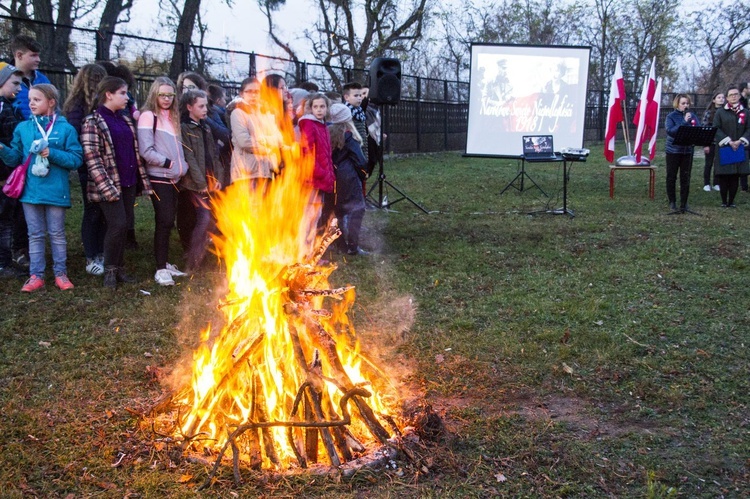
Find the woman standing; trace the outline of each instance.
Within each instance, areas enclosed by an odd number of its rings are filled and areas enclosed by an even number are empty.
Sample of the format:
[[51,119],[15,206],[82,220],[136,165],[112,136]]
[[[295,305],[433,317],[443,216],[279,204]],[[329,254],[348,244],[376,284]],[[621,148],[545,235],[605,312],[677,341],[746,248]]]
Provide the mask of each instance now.
[[[740,181],[740,175],[747,175],[750,171],[745,150],[750,142],[750,128],[747,122],[749,117],[747,109],[740,102],[740,92],[738,86],[731,86],[727,89],[726,96],[727,103],[716,111],[713,122],[713,126],[717,127],[716,138],[716,152],[714,162],[714,168],[716,180],[719,184],[723,207],[736,208],[734,201]],[[744,154],[735,159],[728,158],[732,152],[738,152],[741,148]]]
[[279,171],[280,159],[280,149],[283,142],[282,137],[273,114],[262,111],[260,94],[261,90],[261,83],[256,78],[246,78],[242,83],[240,89],[240,100],[230,116],[233,148],[231,164],[231,183],[240,181],[247,183],[251,191],[265,192],[269,183]]
[[[81,235],[86,261],[86,270],[89,274],[99,276],[104,273],[103,255],[104,251],[104,240],[106,229],[105,219],[98,205],[89,201],[87,195],[88,173],[86,163],[77,170],[82,193],[83,205],[83,214],[81,224]],[[83,66],[75,77],[71,89],[63,107],[63,111],[68,121],[76,130],[80,137],[82,124],[86,116],[93,111],[97,104],[97,86],[107,75],[105,68],[97,64],[88,64]]]
[[676,200],[676,184],[678,172],[680,181],[680,206],[679,211],[684,212],[688,210],[687,201],[689,193],[689,187],[693,156],[693,146],[674,145],[674,139],[679,129],[684,126],[696,127],[700,124],[695,114],[688,110],[692,100],[685,94],[677,94],[673,101],[674,111],[667,115],[665,122],[665,126],[667,134],[666,145],[666,189],[670,207],[673,211],[677,211]]
[[151,194],[151,189],[145,168],[138,154],[138,145],[135,127],[130,117],[120,113],[128,107],[128,87],[124,79],[108,76],[102,80],[98,87],[98,107],[91,115],[87,116],[83,124],[81,138],[84,151],[85,166],[88,170],[88,199],[100,208],[107,222],[104,244],[104,287],[115,289],[118,282],[134,282],[124,272],[124,250],[129,223],[134,217],[135,200],[138,193]]
[[[715,153],[715,144],[710,146],[704,147],[705,160],[704,173],[704,186],[703,190],[707,192],[711,191],[713,184],[713,190],[719,191],[720,187],[716,182],[715,175],[713,183],[711,183],[711,172],[713,165]],[[716,110],[724,106],[726,100],[723,92],[717,92],[712,98],[711,102],[704,113],[702,121],[702,126],[712,126],[714,117]]]
[[139,151],[146,163],[147,171],[153,193],[151,197],[155,216],[154,251],[156,266],[155,281],[162,286],[174,285],[173,277],[187,275],[175,266],[167,262],[169,251],[169,241],[176,214],[177,202],[179,192],[177,183],[188,171],[182,148],[178,107],[176,99],[176,87],[168,77],[157,77],[151,87],[139,120],[137,132]]

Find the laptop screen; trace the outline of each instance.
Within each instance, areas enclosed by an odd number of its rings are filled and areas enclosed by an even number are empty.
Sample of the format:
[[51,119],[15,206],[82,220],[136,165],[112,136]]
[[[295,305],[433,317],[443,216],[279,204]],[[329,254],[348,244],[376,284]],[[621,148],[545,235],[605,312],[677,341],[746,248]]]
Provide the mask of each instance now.
[[533,136],[523,136],[523,153],[525,157],[548,156],[554,155],[553,138],[551,135],[537,135]]

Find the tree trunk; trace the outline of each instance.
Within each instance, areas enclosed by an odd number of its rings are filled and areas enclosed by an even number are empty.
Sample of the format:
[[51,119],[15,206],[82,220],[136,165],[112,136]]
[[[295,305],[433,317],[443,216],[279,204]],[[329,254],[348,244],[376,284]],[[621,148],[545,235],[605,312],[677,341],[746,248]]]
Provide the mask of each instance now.
[[97,60],[110,60],[110,51],[113,39],[113,34],[119,17],[122,12],[131,8],[133,4],[132,0],[128,0],[127,3],[123,0],[107,0],[101,16],[98,28],[96,56]]
[[182,11],[177,29],[171,64],[169,74],[172,79],[176,79],[179,74],[187,69],[188,52],[197,16],[200,8],[201,0],[186,0]]

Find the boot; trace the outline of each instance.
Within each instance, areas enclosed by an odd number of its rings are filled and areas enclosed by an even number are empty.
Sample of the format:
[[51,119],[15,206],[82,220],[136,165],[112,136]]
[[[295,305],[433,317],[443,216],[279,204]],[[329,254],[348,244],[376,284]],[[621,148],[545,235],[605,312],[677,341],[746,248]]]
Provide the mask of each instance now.
[[117,270],[116,274],[116,278],[117,282],[130,284],[136,282],[135,278],[125,273],[124,268],[122,267],[118,267]]
[[117,286],[117,274],[118,268],[115,266],[106,266],[104,274],[104,281],[103,283],[104,287],[114,290]]

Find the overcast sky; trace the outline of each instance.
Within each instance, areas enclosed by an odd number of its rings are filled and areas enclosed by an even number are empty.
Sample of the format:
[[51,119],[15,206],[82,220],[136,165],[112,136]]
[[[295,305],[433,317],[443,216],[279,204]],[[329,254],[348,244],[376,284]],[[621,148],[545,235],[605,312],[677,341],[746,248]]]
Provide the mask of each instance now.
[[[282,55],[280,49],[271,42],[267,33],[267,21],[258,8],[255,0],[234,0],[234,7],[230,8],[223,0],[203,1],[202,11],[205,15],[202,20],[210,27],[204,45],[209,47],[224,48],[267,55]],[[311,20],[316,18],[316,11],[310,9],[311,3],[306,0],[286,0],[286,4],[275,16],[279,29],[283,30],[282,40],[293,40],[302,34],[303,30],[311,24]],[[167,40],[171,37],[164,33],[160,34],[158,28],[153,21],[159,14],[158,2],[137,0],[133,10],[130,23],[124,25],[129,32],[138,32],[143,35]],[[305,44],[299,43],[293,44],[302,60],[312,61],[311,53],[303,50]]]

